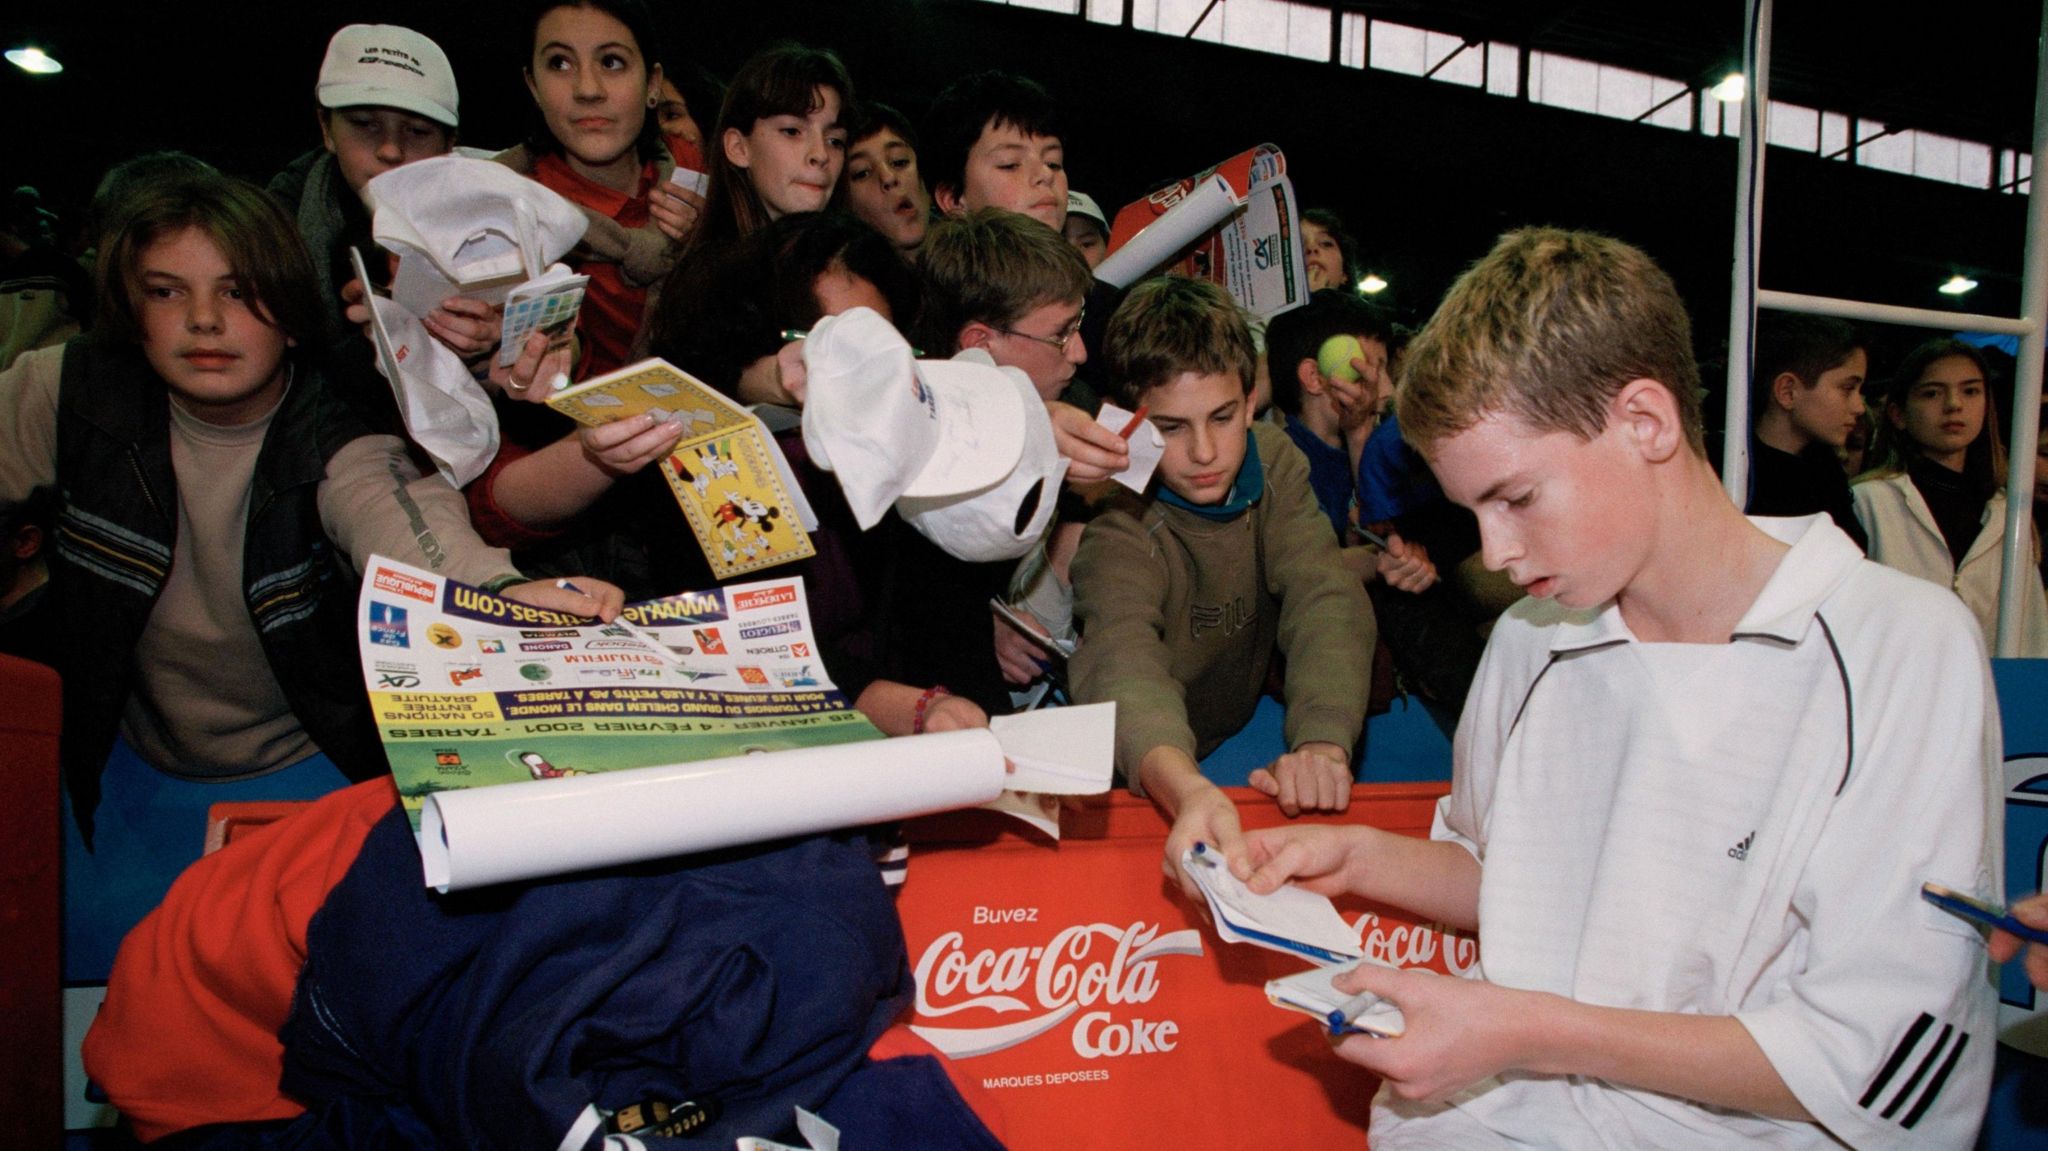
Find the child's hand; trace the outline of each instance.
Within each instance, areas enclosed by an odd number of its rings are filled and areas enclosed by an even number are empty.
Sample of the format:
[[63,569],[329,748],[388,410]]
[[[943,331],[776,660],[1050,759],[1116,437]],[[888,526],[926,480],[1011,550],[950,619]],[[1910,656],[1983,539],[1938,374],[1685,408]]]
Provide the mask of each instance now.
[[1333,406],[1341,429],[1348,430],[1364,426],[1375,413],[1376,394],[1360,360],[1354,359],[1351,364],[1360,374],[1356,377],[1348,379],[1341,376],[1324,376],[1325,391]]
[[1177,882],[1188,898],[1199,905],[1205,902],[1200,887],[1182,870],[1181,857],[1199,841],[1221,852],[1234,873],[1242,870],[1244,855],[1244,839],[1235,803],[1213,784],[1192,789],[1183,797],[1165,846],[1164,874]]
[[1082,486],[1101,482],[1129,467],[1129,447],[1122,438],[1076,407],[1059,401],[1048,401],[1046,405],[1059,454],[1071,461],[1065,482],[1071,486]]
[[[2027,978],[2037,988],[2048,990],[2048,946],[2036,943],[2026,943],[2018,937],[2001,930],[1992,930],[1989,943],[1991,956],[1995,962],[2008,962],[2025,950],[2025,967]],[[2031,927],[2048,929],[2048,892],[2032,896],[2012,904],[2010,911],[2014,918]]]
[[957,695],[946,694],[931,700],[924,713],[923,732],[927,734],[988,727],[988,718],[985,712],[973,701]]
[[1249,785],[1277,800],[1283,812],[1291,818],[1307,810],[1340,812],[1348,808],[1353,780],[1348,757],[1335,744],[1312,742],[1280,757],[1267,767],[1252,772],[1248,780]]
[[499,592],[500,596],[536,607],[582,616],[593,616],[607,623],[615,618],[623,606],[625,597],[622,589],[608,582],[587,577],[577,577],[574,588],[560,586],[563,581],[540,580],[510,585]]
[[578,432],[584,456],[598,468],[615,477],[629,475],[664,457],[675,445],[686,429],[679,420],[656,422],[653,413],[644,413],[595,427],[583,427]]
[[1390,530],[1386,534],[1388,546],[1378,557],[1376,568],[1379,578],[1389,587],[1412,594],[1419,594],[1438,582],[1439,574],[1422,544],[1402,540],[1400,536]]
[[353,278],[341,286],[338,294],[344,305],[344,316],[348,322],[359,327],[364,338],[375,342],[371,326],[372,319],[367,290],[361,280]]
[[1391,381],[1385,370],[1385,364],[1374,365],[1361,358],[1354,357],[1351,362],[1354,371],[1358,373],[1359,379],[1356,386],[1360,391],[1358,418],[1362,422],[1376,423],[1378,418],[1385,408],[1390,397]]
[[803,341],[790,341],[779,350],[775,358],[780,389],[801,407],[807,400],[807,366],[802,355]]
[[502,322],[499,310],[490,304],[460,296],[453,296],[445,300],[420,320],[429,334],[466,361],[474,360],[496,349],[501,332]]
[[572,353],[568,347],[549,353],[549,338],[546,333],[537,330],[529,334],[517,360],[510,366],[500,365],[494,356],[490,362],[489,379],[501,388],[508,398],[528,402],[545,402],[554,392],[567,383]]
[[[1016,686],[1029,685],[1047,672],[1041,648],[1022,634],[1016,625],[998,613],[994,618],[994,643],[997,659],[1006,682]],[[1032,628],[1039,636],[1048,634],[1042,626]],[[1036,624],[1027,615],[1025,623]]]
[[1397,1097],[1411,1100],[1442,1099],[1478,1081],[1530,1062],[1522,1041],[1527,1028],[1541,1026],[1532,1019],[1539,1014],[1541,994],[1504,988],[1484,981],[1445,976],[1424,970],[1400,970],[1362,963],[1335,979],[1333,986],[1344,994],[1374,993],[1400,1007],[1406,1022],[1405,1035],[1390,1039],[1351,1035],[1336,1045],[1337,1054],[1378,1074]]
[[649,194],[650,216],[661,232],[671,240],[679,243],[686,240],[694,230],[699,220],[705,201],[698,193],[669,181],[662,181]]

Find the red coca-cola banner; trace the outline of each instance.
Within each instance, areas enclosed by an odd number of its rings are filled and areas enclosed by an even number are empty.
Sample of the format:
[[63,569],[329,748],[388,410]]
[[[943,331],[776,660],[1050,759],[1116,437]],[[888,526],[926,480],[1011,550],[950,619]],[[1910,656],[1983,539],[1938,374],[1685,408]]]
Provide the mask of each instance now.
[[[911,864],[899,905],[919,989],[912,1030],[953,1059],[956,1071],[983,1087],[1002,1108],[1008,1143],[1020,1151],[1088,1146],[1362,1146],[1375,1079],[1331,1054],[1323,1029],[1306,1016],[1269,1005],[1264,982],[1305,969],[1308,961],[1216,938],[1205,918],[1161,873],[1166,825],[1149,802],[1120,794],[1066,812],[1062,841],[1053,845],[988,812],[953,813],[913,823]],[[1458,973],[1477,963],[1477,943],[1356,900],[1337,901],[1368,953],[1401,965]],[[1444,783],[1358,785],[1349,811],[1329,822],[1362,822],[1408,834],[1425,835]],[[1272,801],[1254,791],[1232,789],[1247,828],[1285,822]]]

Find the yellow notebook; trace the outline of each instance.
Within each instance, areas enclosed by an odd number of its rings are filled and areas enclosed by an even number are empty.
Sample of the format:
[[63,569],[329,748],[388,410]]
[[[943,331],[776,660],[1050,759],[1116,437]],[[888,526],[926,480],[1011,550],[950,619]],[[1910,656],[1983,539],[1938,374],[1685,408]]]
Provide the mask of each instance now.
[[677,417],[687,429],[660,467],[716,577],[723,580],[815,555],[805,523],[816,523],[774,439],[753,413],[682,370],[658,358],[633,364],[559,392],[546,402],[583,425],[596,426],[652,411],[658,420]]

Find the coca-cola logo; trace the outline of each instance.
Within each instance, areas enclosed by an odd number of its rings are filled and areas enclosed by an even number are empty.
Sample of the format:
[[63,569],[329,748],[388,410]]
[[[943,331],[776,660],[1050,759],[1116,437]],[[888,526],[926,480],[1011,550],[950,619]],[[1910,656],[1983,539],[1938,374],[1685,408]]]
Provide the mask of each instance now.
[[[1150,1002],[1159,991],[1158,959],[1174,955],[1200,956],[1203,952],[1199,930],[1187,929],[1161,934],[1159,925],[1137,922],[1122,926],[1099,922],[1067,926],[1042,945],[968,951],[962,931],[948,932],[931,941],[916,964],[917,1014],[926,1021],[972,1012],[1005,1015],[1034,1012],[1024,1019],[975,1027],[913,1025],[912,1030],[954,1060],[984,1055],[1030,1041],[1079,1015],[1071,1034],[1074,1050],[1085,1059],[1172,1050],[1177,1042],[1178,1024],[1087,1008],[1130,1007]],[[1006,917],[1033,923],[1036,917]],[[992,922],[991,916],[977,916],[977,922]]]
[[1377,914],[1365,913],[1356,923],[1362,951],[1366,959],[1403,968],[1428,966],[1441,958],[1444,969],[1452,975],[1467,976],[1477,969],[1480,947],[1474,937],[1433,924],[1413,924],[1397,921],[1384,921]]

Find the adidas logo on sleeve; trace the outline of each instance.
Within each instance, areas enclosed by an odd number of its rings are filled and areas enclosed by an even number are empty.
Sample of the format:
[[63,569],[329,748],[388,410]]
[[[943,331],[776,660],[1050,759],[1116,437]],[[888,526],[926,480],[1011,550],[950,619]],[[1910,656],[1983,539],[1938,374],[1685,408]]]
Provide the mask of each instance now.
[[1730,858],[1740,861],[1746,860],[1749,850],[1753,843],[1755,835],[1754,830],[1743,839],[1727,850],[1727,854]]

